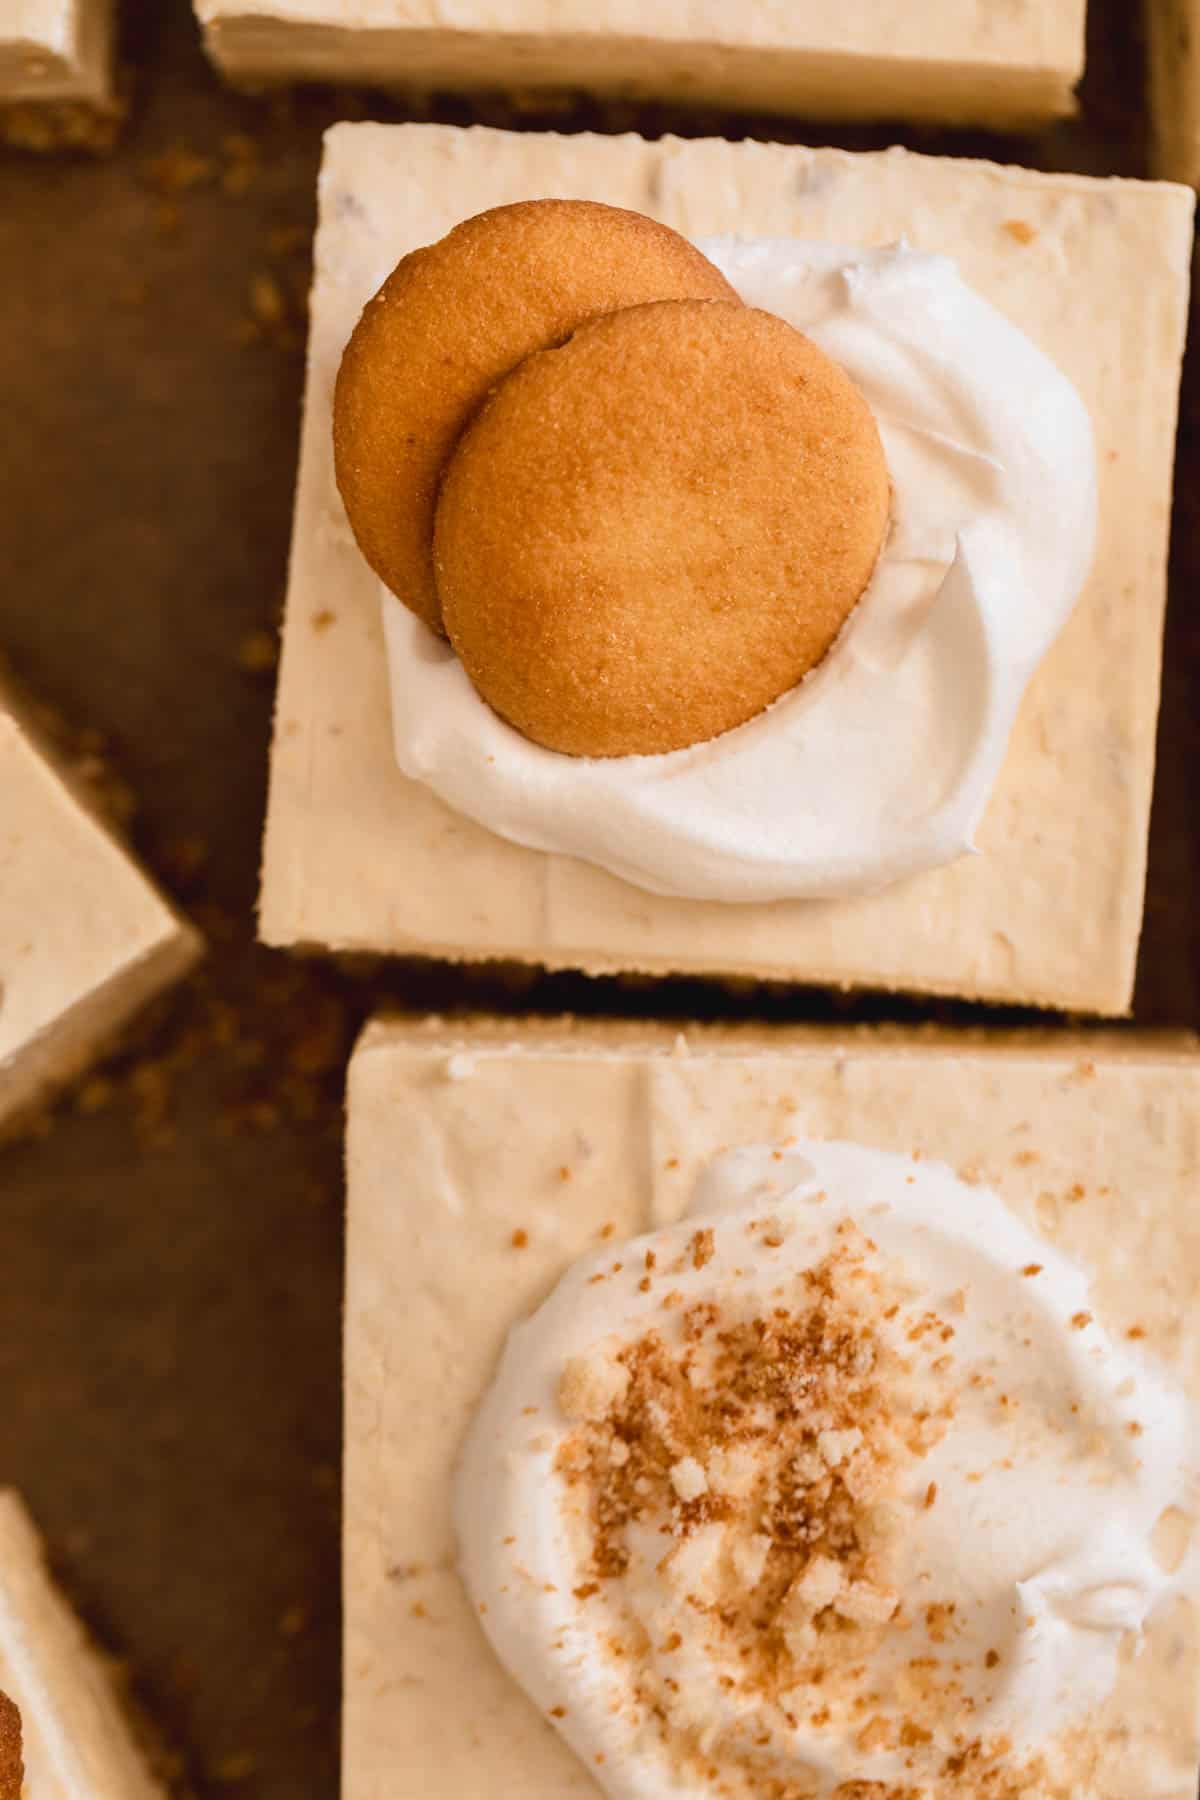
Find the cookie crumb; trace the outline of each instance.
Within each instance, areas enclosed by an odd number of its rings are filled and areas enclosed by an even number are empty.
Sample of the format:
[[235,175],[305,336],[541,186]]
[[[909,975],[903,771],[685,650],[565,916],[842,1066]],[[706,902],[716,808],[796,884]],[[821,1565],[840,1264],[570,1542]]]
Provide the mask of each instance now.
[[693,1269],[700,1271],[712,1260],[715,1253],[715,1245],[714,1232],[710,1227],[696,1232],[692,1238],[689,1247]]
[[631,1382],[630,1372],[623,1363],[604,1355],[595,1355],[591,1357],[574,1357],[566,1364],[560,1379],[558,1397],[561,1408],[568,1419],[578,1422],[601,1421],[626,1398]]

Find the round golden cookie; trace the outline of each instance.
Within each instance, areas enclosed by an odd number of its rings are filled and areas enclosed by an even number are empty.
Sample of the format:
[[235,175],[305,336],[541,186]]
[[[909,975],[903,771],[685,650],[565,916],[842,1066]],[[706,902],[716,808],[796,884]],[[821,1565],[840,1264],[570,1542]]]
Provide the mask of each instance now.
[[432,541],[438,482],[454,443],[489,391],[532,351],[563,341],[579,324],[596,315],[650,300],[696,297],[736,301],[737,295],[717,269],[681,235],[635,212],[590,202],[543,200],[500,207],[464,221],[439,242],[405,257],[365,309],[344,353],[335,390],[333,418],[336,477],[351,525],[365,559],[390,589],[428,624],[442,629],[432,566]]
[[444,477],[435,534],[436,569],[446,629],[474,685],[495,710],[529,738],[554,750],[589,756],[662,753],[713,738],[759,713],[821,661],[872,576],[889,518],[890,480],[874,416],[849,376],[800,333],[772,314],[719,302],[684,301],[644,305],[589,322],[563,347],[533,355],[501,385],[465,433]]

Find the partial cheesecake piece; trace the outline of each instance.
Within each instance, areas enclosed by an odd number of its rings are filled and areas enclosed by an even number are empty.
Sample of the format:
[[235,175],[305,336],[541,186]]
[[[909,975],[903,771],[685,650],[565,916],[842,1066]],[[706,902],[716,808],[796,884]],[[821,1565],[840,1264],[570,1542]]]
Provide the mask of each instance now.
[[187,972],[202,951],[199,936],[174,911],[96,817],[7,706],[0,689],[0,1133],[49,1092],[75,1075],[152,996]]
[[78,102],[104,108],[112,99],[112,58],[113,0],[8,0],[0,15],[0,105],[12,102]]
[[348,7],[335,0],[195,0],[210,53],[232,80],[249,84],[304,79],[351,81],[393,87],[586,91],[832,117],[891,117],[1010,126],[1070,113],[1084,61],[1085,0],[927,0],[921,7],[876,0],[784,7],[768,0],[615,0],[462,0],[451,11],[416,0],[360,0]]
[[[504,958],[589,971],[725,975],[904,988],[1120,1014],[1130,1003],[1140,929],[1153,764],[1178,383],[1187,311],[1193,201],[1185,191],[890,152],[868,156],[773,145],[348,125],[329,134],[323,171],[308,385],[263,871],[261,933],[268,943],[464,959]],[[1029,687],[979,839],[980,854],[865,899],[761,904],[679,901],[646,893],[582,863],[517,847],[462,817],[398,772],[393,754],[380,588],[356,549],[334,485],[329,423],[338,360],[360,310],[396,261],[482,208],[543,195],[598,200],[643,211],[694,238],[725,234],[879,245],[905,238],[918,249],[954,256],[968,282],[1023,329],[1074,383],[1093,417],[1100,462],[1100,537],[1093,572],[1067,628]],[[1080,327],[1079,296],[1087,294],[1091,321]]]
[[1151,87],[1152,154],[1155,172],[1165,178],[1200,185],[1200,0],[1147,0]]
[[[463,1440],[510,1328],[528,1316],[578,1257],[610,1250],[615,1271],[626,1239],[679,1221],[699,1173],[727,1148],[829,1139],[947,1162],[963,1181],[991,1186],[1025,1231],[1079,1265],[1089,1282],[1097,1329],[1146,1358],[1194,1400],[1200,1398],[1199,1227],[1195,1212],[1200,1061],[1191,1048],[1092,1036],[1009,1040],[993,1036],[747,1029],[675,1034],[667,1028],[494,1021],[451,1027],[436,1021],[371,1025],[357,1048],[349,1075],[346,1390],[344,1792],[355,1800],[442,1800],[466,1793],[520,1793],[532,1800],[599,1795],[595,1782],[505,1671],[484,1637],[457,1573],[450,1500]],[[1200,1659],[1194,1567],[1185,1592],[1152,1617],[1140,1656],[1125,1658],[1114,1691],[1085,1724],[1095,1768],[1078,1791],[1092,1800],[1195,1799]],[[1154,1555],[1177,1567],[1186,1543],[1184,1519],[1164,1518]]]
[[165,1789],[151,1773],[134,1740],[103,1661],[47,1572],[43,1547],[20,1497],[12,1491],[0,1491],[0,1687],[21,1714],[25,1782],[21,1800],[164,1800]]

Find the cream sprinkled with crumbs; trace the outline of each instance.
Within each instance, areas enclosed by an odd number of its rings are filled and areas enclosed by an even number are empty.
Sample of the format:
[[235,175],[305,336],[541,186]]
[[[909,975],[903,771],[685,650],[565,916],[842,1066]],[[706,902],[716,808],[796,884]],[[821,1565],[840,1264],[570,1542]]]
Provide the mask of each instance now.
[[[1122,1643],[1173,1588],[1151,1545],[1162,1514],[1195,1504],[1194,1426],[1186,1404],[1094,1322],[1083,1275],[1019,1223],[993,1194],[938,1165],[840,1144],[804,1143],[794,1151],[736,1150],[713,1163],[686,1222],[626,1248],[619,1273],[607,1251],[576,1265],[546,1304],[516,1332],[468,1438],[456,1486],[463,1575],[497,1653],[614,1799],[802,1800],[834,1793],[882,1800],[1031,1799],[1087,1778],[1087,1712],[1113,1685]],[[524,1413],[539,1408],[536,1437]]]

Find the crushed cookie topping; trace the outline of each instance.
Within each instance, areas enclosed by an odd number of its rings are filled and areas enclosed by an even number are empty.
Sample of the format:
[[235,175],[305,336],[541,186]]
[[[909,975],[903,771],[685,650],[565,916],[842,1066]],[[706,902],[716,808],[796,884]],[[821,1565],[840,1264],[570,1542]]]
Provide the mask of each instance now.
[[[916,1785],[842,1784],[841,1800],[942,1800],[965,1792],[1006,1800],[1038,1790],[1004,1785],[1008,1754],[971,1739],[969,1699],[955,1672],[956,1606],[933,1598],[909,1616],[889,1576],[907,1513],[934,1506],[938,1486],[919,1479],[919,1462],[939,1443],[957,1412],[953,1326],[881,1269],[871,1241],[846,1221],[829,1256],[788,1277],[778,1303],[763,1309],[729,1290],[689,1304],[681,1294],[637,1340],[566,1365],[559,1399],[572,1428],[558,1452],[557,1470],[576,1497],[584,1580],[574,1592],[583,1605],[608,1604],[603,1641],[636,1675],[633,1689],[641,1718],[656,1723],[665,1744],[705,1775],[705,1793],[795,1800],[820,1790],[795,1785],[791,1734],[851,1723],[860,1749],[895,1752],[913,1769]],[[907,1633],[900,1712],[872,1687],[872,1657],[896,1633]],[[691,1239],[686,1259],[700,1269],[715,1255],[711,1229]],[[720,1724],[710,1716],[713,1688],[737,1703]],[[628,1581],[654,1589],[649,1611],[629,1603]],[[697,1652],[710,1672],[696,1684]],[[649,1615],[668,1623],[650,1632]]]
[[692,1238],[689,1247],[692,1265],[697,1270],[701,1270],[712,1260],[714,1253],[714,1231],[710,1228],[697,1231]]

